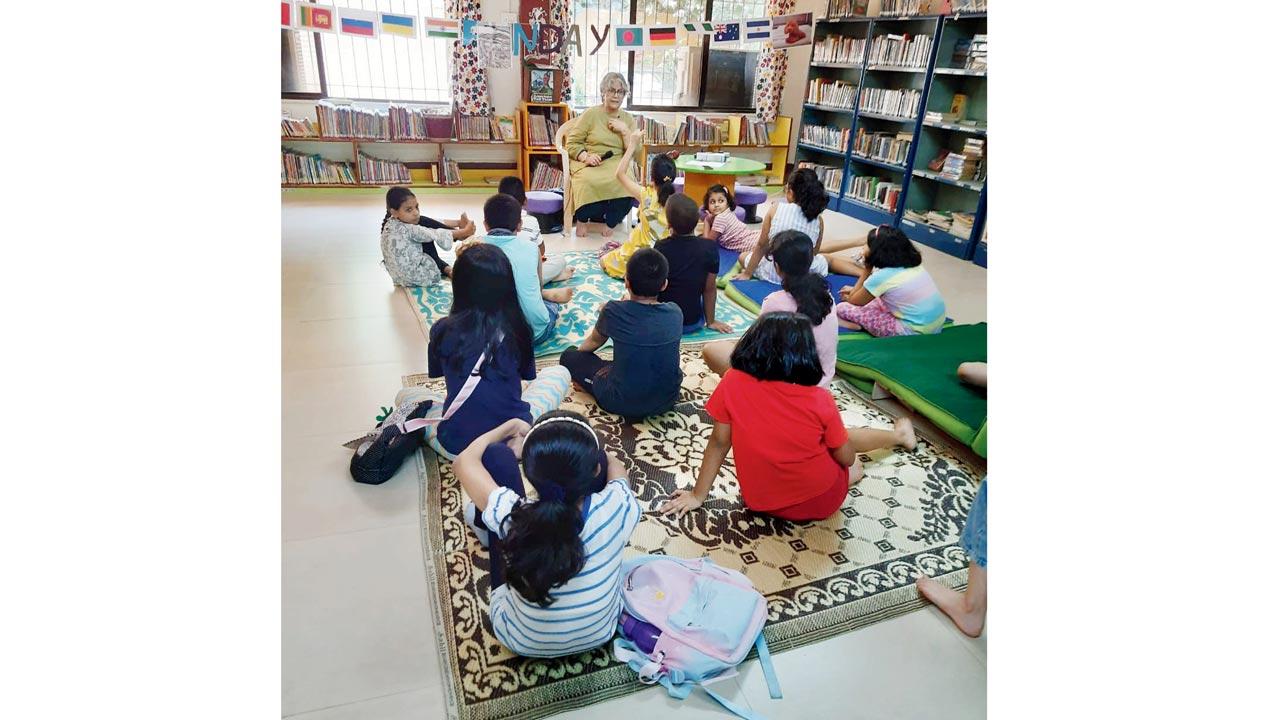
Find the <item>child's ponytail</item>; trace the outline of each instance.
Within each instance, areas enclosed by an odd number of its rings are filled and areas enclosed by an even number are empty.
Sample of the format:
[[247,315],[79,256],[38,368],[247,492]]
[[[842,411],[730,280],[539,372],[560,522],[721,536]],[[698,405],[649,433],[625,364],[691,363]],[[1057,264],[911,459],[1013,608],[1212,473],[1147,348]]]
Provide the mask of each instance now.
[[550,591],[575,577],[585,564],[585,552],[581,541],[582,519],[577,503],[585,496],[600,489],[597,485],[604,458],[598,437],[581,415],[566,411],[555,411],[540,418],[526,435],[522,456],[525,474],[538,492],[539,501],[517,505],[511,512],[506,536],[502,544],[507,582],[523,599],[543,607],[551,605]]
[[771,242],[773,260],[782,278],[783,289],[791,295],[797,304],[797,312],[809,318],[815,327],[821,323],[831,311],[834,302],[826,281],[820,276],[810,272],[813,256],[813,244],[808,235],[799,231],[789,230],[778,233]]

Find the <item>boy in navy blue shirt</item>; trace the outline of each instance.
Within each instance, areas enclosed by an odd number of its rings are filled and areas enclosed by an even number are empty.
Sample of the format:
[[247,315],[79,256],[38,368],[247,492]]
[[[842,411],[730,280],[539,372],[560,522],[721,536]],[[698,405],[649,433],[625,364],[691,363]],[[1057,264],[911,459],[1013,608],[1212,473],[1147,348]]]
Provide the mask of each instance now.
[[659,301],[672,302],[680,307],[683,317],[683,334],[689,334],[700,330],[704,325],[721,333],[733,332],[730,326],[715,319],[716,287],[719,258],[716,242],[692,234],[699,217],[699,208],[693,200],[683,193],[670,196],[665,206],[668,223],[673,235],[656,243],[656,249],[666,258],[669,267],[667,287],[658,296]]

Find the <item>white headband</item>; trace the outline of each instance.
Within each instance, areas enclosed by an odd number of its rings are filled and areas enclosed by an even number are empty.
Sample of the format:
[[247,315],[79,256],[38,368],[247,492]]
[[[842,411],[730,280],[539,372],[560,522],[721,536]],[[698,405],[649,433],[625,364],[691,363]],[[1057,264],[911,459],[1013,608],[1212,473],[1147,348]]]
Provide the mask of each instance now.
[[525,442],[527,443],[530,435],[538,428],[554,422],[568,422],[579,426],[587,430],[595,442],[597,449],[600,449],[599,439],[593,428],[587,423],[581,420],[575,418],[564,416],[558,416],[539,421],[534,424],[529,433],[526,434]]

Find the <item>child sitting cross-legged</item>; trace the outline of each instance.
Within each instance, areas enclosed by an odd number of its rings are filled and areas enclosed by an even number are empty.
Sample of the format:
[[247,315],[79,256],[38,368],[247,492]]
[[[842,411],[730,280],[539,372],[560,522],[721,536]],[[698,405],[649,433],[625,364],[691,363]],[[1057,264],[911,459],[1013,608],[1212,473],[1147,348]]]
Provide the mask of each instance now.
[[540,278],[543,285],[553,282],[566,281],[574,275],[575,268],[568,266],[566,258],[561,254],[546,255],[545,245],[541,237],[541,230],[537,220],[526,211],[527,198],[523,182],[519,177],[507,176],[501,179],[498,186],[498,192],[515,198],[521,207],[521,225],[517,235],[524,237],[537,246],[542,262],[540,273]]
[[675,194],[668,199],[665,208],[667,220],[673,235],[658,242],[656,248],[667,260],[669,266],[667,288],[660,293],[658,299],[663,302],[673,302],[679,306],[683,314],[683,332],[687,334],[695,332],[705,326],[722,333],[733,332],[729,325],[714,319],[717,294],[716,281],[719,268],[719,256],[714,242],[692,234],[699,218],[699,209],[695,202],[683,194]]
[[900,417],[892,431],[863,428],[845,428],[832,395],[817,386],[823,374],[809,318],[794,312],[773,312],[760,316],[735,347],[731,357],[732,366],[704,406],[714,422],[694,489],[677,491],[658,511],[681,516],[703,504],[730,449],[734,451],[738,483],[747,508],[792,521],[822,520],[837,512],[851,487],[862,478],[863,470],[857,453],[896,446],[914,450],[916,439],[910,420]]
[[[642,248],[632,255],[627,265],[626,282],[629,299],[605,302],[595,327],[580,347],[571,347],[561,355],[560,364],[567,368],[576,386],[594,396],[602,409],[629,419],[636,419],[668,411],[676,402],[683,377],[679,359],[679,346],[682,333],[683,317],[678,305],[658,301],[658,296],[667,284],[667,262],[663,255],[651,248]],[[614,339],[613,361],[602,360],[595,353],[609,338]]]
[[[622,554],[642,514],[621,462],[603,449],[599,436],[580,414],[559,411],[544,416],[531,426],[522,420],[512,420],[476,439],[456,459],[452,467],[468,499],[463,515],[482,545],[489,548],[491,587],[489,606],[491,624],[498,640],[515,654],[532,657],[556,657],[587,651],[606,643],[615,635],[622,601],[620,589]],[[520,466],[538,494],[536,498],[527,497]]]
[[887,226],[880,226],[869,231],[863,268],[837,255],[828,258],[832,270],[839,273],[861,276],[854,285],[841,288],[840,294],[843,301],[836,305],[835,312],[842,327],[857,330],[861,329],[876,337],[940,333],[945,322],[946,312],[944,300],[932,278],[922,264],[923,260],[919,251],[901,230]]

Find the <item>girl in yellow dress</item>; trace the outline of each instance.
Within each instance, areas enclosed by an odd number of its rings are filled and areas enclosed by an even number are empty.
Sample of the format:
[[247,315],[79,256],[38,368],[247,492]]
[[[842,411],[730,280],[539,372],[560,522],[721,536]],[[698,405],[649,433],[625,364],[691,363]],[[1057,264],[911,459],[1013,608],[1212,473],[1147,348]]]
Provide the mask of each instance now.
[[655,155],[650,170],[650,185],[646,187],[631,179],[628,173],[634,152],[641,144],[644,134],[641,129],[626,135],[626,150],[616,171],[616,178],[629,194],[640,202],[639,223],[631,232],[626,242],[621,245],[610,243],[603,248],[600,263],[603,270],[610,276],[620,279],[624,278],[626,265],[631,256],[639,249],[654,246],[657,241],[670,234],[664,210],[666,200],[675,192],[673,183],[676,173],[674,162],[667,155]]

